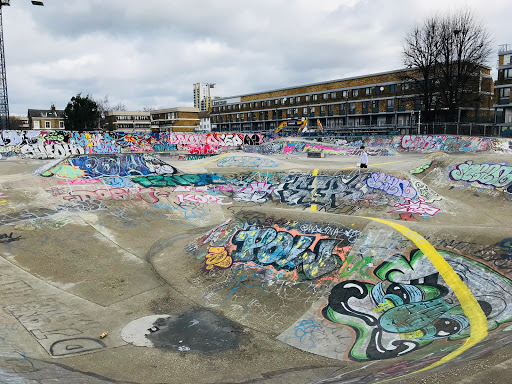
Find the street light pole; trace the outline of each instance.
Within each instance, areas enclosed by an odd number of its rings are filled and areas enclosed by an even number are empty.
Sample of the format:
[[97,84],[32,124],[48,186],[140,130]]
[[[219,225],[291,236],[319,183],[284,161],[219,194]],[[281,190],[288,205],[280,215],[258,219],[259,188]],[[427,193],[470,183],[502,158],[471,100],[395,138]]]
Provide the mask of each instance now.
[[[0,0],[0,130],[6,130],[10,129],[9,109],[8,100],[7,83],[6,74],[5,57],[4,42],[3,29],[2,10],[3,6],[10,6],[10,0]],[[43,1],[37,1],[33,0],[35,1],[31,1],[33,5],[44,6]]]

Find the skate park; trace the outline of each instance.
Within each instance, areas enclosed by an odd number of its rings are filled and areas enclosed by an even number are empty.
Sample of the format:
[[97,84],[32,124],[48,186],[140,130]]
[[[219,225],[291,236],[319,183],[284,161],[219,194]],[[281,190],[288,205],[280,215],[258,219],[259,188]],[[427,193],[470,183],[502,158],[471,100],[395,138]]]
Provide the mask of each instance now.
[[[512,240],[512,139],[467,136],[413,135],[317,138],[271,137],[259,134],[141,134],[25,131],[3,131],[0,142],[0,383],[44,383],[55,378],[71,383],[445,383],[478,383],[491,376],[496,383],[508,383],[512,349]],[[357,168],[362,144],[369,154],[369,169]]]

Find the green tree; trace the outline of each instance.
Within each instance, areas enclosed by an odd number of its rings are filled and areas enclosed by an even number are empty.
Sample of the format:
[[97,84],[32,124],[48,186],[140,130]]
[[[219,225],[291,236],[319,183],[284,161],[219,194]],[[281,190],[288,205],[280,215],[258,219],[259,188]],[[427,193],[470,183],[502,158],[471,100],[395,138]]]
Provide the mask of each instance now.
[[88,95],[84,97],[79,93],[71,98],[70,102],[67,105],[64,112],[65,116],[65,126],[67,130],[75,130],[79,131],[96,130],[98,129],[99,117],[98,104]]

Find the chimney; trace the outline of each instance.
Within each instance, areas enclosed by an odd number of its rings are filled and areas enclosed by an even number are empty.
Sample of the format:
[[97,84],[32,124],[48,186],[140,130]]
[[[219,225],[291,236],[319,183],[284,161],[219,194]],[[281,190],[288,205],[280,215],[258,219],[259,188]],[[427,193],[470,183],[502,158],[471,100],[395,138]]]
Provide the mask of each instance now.
[[54,104],[52,104],[51,107],[51,111],[54,113],[56,113],[56,109]]

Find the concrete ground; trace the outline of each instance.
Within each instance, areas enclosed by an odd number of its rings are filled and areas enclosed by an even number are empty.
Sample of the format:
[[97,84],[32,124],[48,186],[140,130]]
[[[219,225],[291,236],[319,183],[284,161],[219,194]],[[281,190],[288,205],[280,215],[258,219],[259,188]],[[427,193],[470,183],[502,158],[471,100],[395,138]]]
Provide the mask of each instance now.
[[[290,339],[300,320],[318,317],[334,285],[347,279],[319,280],[262,279],[253,268],[216,267],[205,269],[205,257],[210,243],[198,240],[230,219],[287,222],[311,222],[342,226],[361,234],[345,251],[376,255],[369,267],[376,266],[379,254],[409,250],[414,244],[393,230],[362,217],[374,217],[401,224],[423,236],[438,250],[445,250],[469,257],[504,281],[512,277],[512,212],[508,196],[502,189],[475,183],[465,183],[449,178],[449,173],[459,163],[512,162],[512,155],[492,153],[479,154],[399,153],[393,156],[371,156],[369,173],[382,172],[404,180],[419,180],[438,214],[388,213],[404,202],[381,193],[376,198],[389,200],[375,204],[368,198],[356,205],[339,208],[283,203],[274,192],[267,201],[238,199],[227,189],[208,192],[199,188],[149,187],[141,192],[133,177],[109,178],[44,177],[40,175],[62,161],[10,158],[0,161],[0,383],[305,383],[371,383],[392,380],[397,383],[510,383],[512,363],[512,328],[508,314],[510,302],[502,299],[495,325],[481,342],[438,367],[418,372],[461,346],[465,340],[440,339],[406,355],[387,359],[352,360],[348,355],[355,333],[349,326],[317,321],[316,326],[334,330],[330,338],[309,349]],[[248,181],[277,184],[290,175],[356,175],[358,158],[347,156],[308,158],[302,155],[266,155],[232,152],[224,155],[186,162],[160,157],[184,174],[218,174],[236,185],[246,185]],[[341,270],[355,280],[368,276],[372,270],[352,271],[347,263]],[[477,291],[497,296],[490,277]],[[432,162],[426,169],[413,175],[409,172]],[[300,340],[307,333],[301,329]]]

